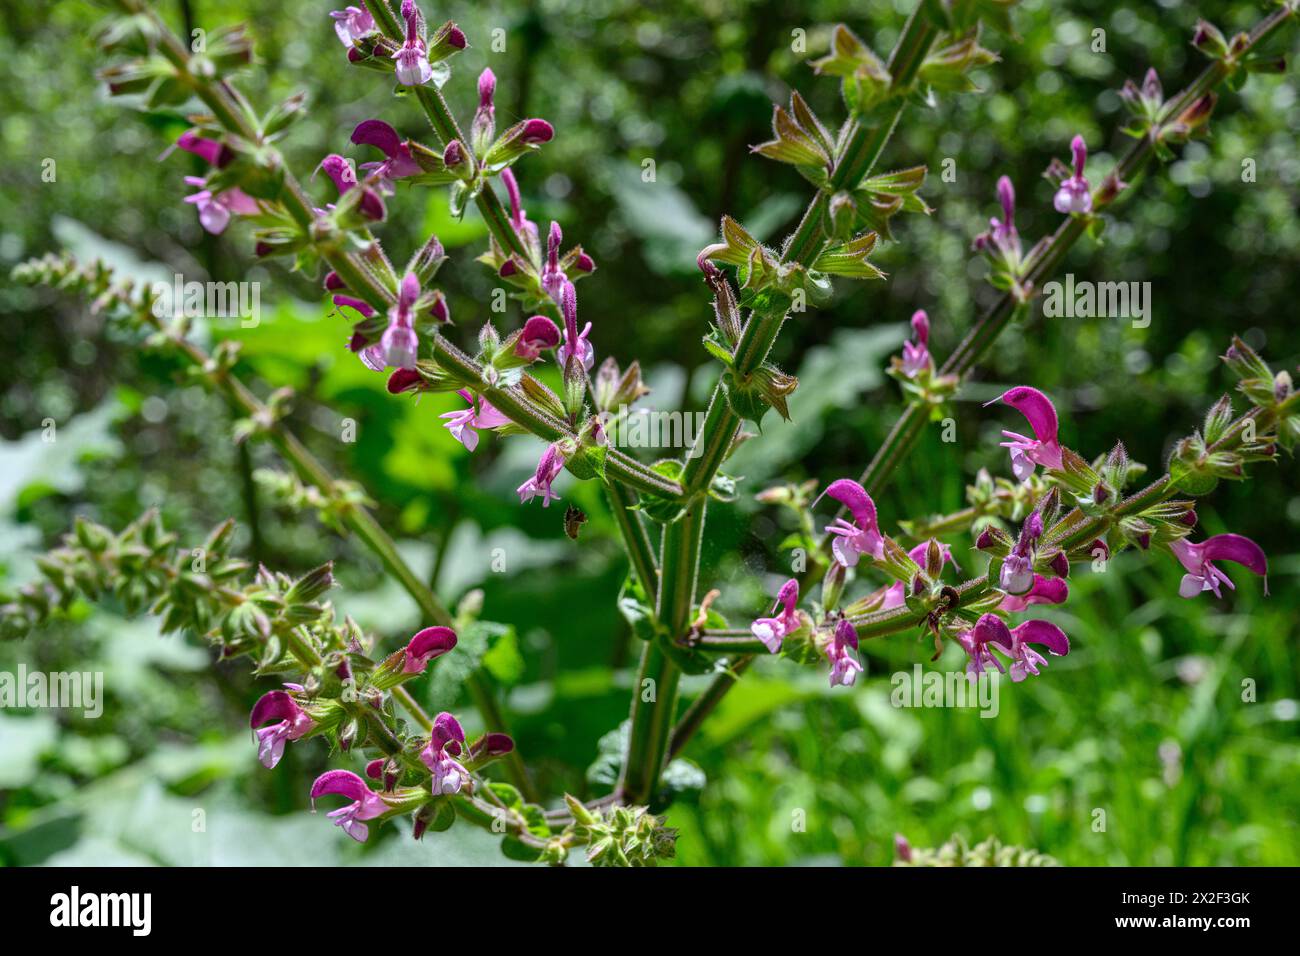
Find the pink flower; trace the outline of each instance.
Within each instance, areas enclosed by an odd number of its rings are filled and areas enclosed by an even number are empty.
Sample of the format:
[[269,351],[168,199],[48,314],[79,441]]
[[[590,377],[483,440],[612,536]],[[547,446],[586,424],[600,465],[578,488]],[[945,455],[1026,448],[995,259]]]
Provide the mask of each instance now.
[[1191,598],[1207,590],[1213,592],[1216,597],[1221,597],[1221,585],[1227,585],[1229,589],[1236,589],[1230,579],[1213,562],[1219,560],[1227,560],[1240,564],[1257,575],[1265,577],[1265,594],[1267,594],[1267,558],[1261,548],[1249,538],[1235,534],[1219,534],[1198,543],[1192,543],[1183,538],[1171,542],[1170,548],[1188,573],[1182,579],[1179,592],[1182,597]]
[[457,719],[449,713],[443,711],[434,719],[430,740],[420,754],[420,758],[430,770],[433,778],[433,793],[438,794],[453,794],[459,792],[469,776],[464,767],[455,759],[463,753],[465,742],[465,734]]
[[829,678],[830,686],[852,686],[855,682],[857,674],[863,671],[863,667],[855,655],[859,645],[856,629],[847,618],[841,618],[837,624],[832,640],[826,645],[825,652],[831,667]]
[[521,503],[528,503],[539,494],[543,496],[543,507],[548,507],[551,500],[558,500],[559,496],[553,493],[551,484],[563,469],[565,464],[565,459],[557,444],[550,444],[540,458],[535,474],[517,488]]
[[[327,174],[342,196],[358,184],[356,173],[349,162],[339,154],[328,154],[319,165]],[[363,185],[361,197],[356,208],[365,217],[373,221],[382,221],[386,216],[386,209],[381,196],[375,189],[368,185]]]
[[452,628],[444,626],[433,626],[419,631],[411,639],[404,650],[404,661],[402,669],[403,674],[418,674],[423,672],[428,662],[454,649],[457,644],[457,635]]
[[[184,202],[196,205],[200,222],[205,231],[218,236],[227,228],[232,215],[254,215],[260,212],[260,208],[256,200],[250,197],[237,187],[231,187],[215,194],[207,188],[202,188],[197,192],[185,197]],[[185,181],[189,186],[206,187],[205,179],[186,175]]]
[[1042,536],[1044,528],[1040,512],[1034,511],[1026,518],[1019,536],[1010,554],[1004,559],[999,576],[999,586],[1010,595],[1026,595],[1033,587],[1035,578],[1033,567],[1037,541]]
[[974,248],[981,251],[990,252],[996,250],[1008,264],[1018,263],[1021,253],[1020,240],[1014,224],[1015,204],[1015,194],[1013,185],[1007,176],[1001,176],[997,183],[998,198],[1003,210],[1003,217],[1000,221],[997,217],[990,218],[990,230],[977,236],[972,244]]
[[[268,769],[273,769],[282,758],[286,742],[300,739],[314,729],[315,723],[287,692],[279,689],[263,695],[255,704],[250,715],[250,727],[254,728],[258,742],[258,759]],[[272,721],[271,726],[262,726]]]
[[930,327],[927,313],[923,310],[917,310],[910,319],[915,341],[904,343],[902,364],[903,372],[909,377],[914,377],[924,369],[932,365],[932,360],[927,348]]
[[1034,440],[1004,429],[1003,436],[1012,440],[1000,444],[1009,449],[1013,471],[1018,480],[1025,481],[1033,474],[1035,464],[1058,470],[1063,467],[1062,450],[1058,440],[1058,418],[1053,403],[1041,392],[1029,386],[1019,386],[1009,390],[989,404],[1001,401],[1020,411],[1027,419],[1035,435]]
[[780,588],[773,612],[779,607],[784,606],[782,613],[773,618],[761,618],[754,621],[751,626],[752,633],[772,654],[779,653],[784,636],[798,630],[801,625],[796,609],[799,595],[798,580],[791,578]]
[[542,351],[555,348],[561,343],[561,334],[559,328],[547,316],[537,315],[529,318],[525,323],[516,341],[514,351],[517,356],[531,361],[539,357]]
[[1047,604],[1056,605],[1064,603],[1068,599],[1069,591],[1067,582],[1059,578],[1048,578],[1035,574],[1030,589],[1020,595],[1008,594],[999,605],[998,609],[1004,612],[1017,612],[1022,611],[1035,604]]
[[347,6],[342,10],[330,12],[330,16],[335,20],[334,26],[339,39],[345,47],[352,48],[356,40],[375,30],[374,19],[367,8],[355,6]]
[[537,226],[527,218],[521,203],[521,196],[517,181],[512,169],[507,168],[501,171],[500,177],[506,188],[511,210],[511,222],[516,233],[530,250],[534,250],[534,256],[539,248],[539,239]]
[[1087,156],[1087,148],[1082,136],[1077,135],[1072,139],[1071,147],[1073,155],[1074,175],[1063,181],[1054,197],[1054,206],[1057,212],[1063,214],[1088,213],[1092,207],[1091,187],[1083,174]]
[[[580,333],[577,329],[576,310],[576,290],[572,282],[560,272],[560,288],[557,301],[560,305],[565,324],[564,335],[564,344],[557,349],[556,358],[561,368],[566,368],[572,345],[576,342],[576,356],[586,370],[590,370],[594,363],[594,347],[586,340],[592,326],[589,321]],[[553,232],[558,228],[553,222]]]
[[456,392],[470,404],[468,409],[443,413],[439,417],[445,420],[444,425],[456,440],[472,453],[476,449],[479,439],[476,428],[493,428],[510,423],[510,419],[489,404],[485,398],[480,398],[476,409],[474,395],[465,388]]
[[403,142],[393,128],[383,121],[372,119],[361,122],[354,130],[351,136],[351,142],[358,145],[369,145],[380,149],[387,157],[384,161],[364,163],[360,167],[374,174],[384,189],[390,193],[393,189],[393,179],[420,175],[423,170],[415,160],[407,142]]
[[359,842],[365,842],[368,837],[368,827],[362,821],[373,819],[384,814],[389,809],[382,799],[368,788],[364,780],[353,772],[342,770],[332,770],[320,775],[313,784],[309,795],[313,803],[319,797],[325,795],[339,795],[351,799],[351,803],[328,814],[332,821],[351,837]]
[[363,363],[373,370],[381,371],[388,367],[403,369],[414,369],[418,353],[419,340],[413,325],[414,307],[420,296],[419,280],[414,273],[407,273],[400,284],[398,300],[389,311],[389,322],[378,344],[365,347],[359,353]]
[[421,31],[422,19],[418,10],[413,3],[404,3],[402,11],[407,27],[405,43],[391,56],[396,62],[396,77],[399,84],[407,86],[418,86],[429,82],[433,76],[433,70],[428,58],[427,47]]
[[1039,620],[1025,621],[1012,630],[994,614],[986,613],[980,617],[974,627],[958,635],[957,640],[969,655],[968,673],[980,674],[989,663],[1004,673],[1004,666],[992,653],[992,647],[1011,659],[1010,675],[1013,681],[1019,682],[1029,675],[1039,675],[1039,666],[1046,666],[1048,660],[1028,645],[1033,644],[1043,645],[1054,656],[1063,656],[1069,653],[1069,640],[1060,628],[1050,622]]
[[547,242],[547,259],[542,273],[541,282],[543,288],[559,305],[562,286],[566,280],[566,276],[560,266],[560,247],[563,240],[563,236],[561,228],[557,222],[551,221]]
[[879,531],[875,505],[870,496],[860,484],[849,479],[840,479],[830,484],[824,493],[847,507],[854,516],[856,525],[843,519],[835,519],[825,530],[836,537],[831,548],[837,561],[846,567],[857,565],[860,555],[865,554],[877,560],[883,556],[883,538]]

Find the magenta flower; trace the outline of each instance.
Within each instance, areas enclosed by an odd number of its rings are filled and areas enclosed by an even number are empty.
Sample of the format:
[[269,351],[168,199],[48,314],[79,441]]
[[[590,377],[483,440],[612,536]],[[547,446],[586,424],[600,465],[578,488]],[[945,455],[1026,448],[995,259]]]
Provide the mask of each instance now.
[[478,81],[479,104],[473,119],[471,129],[471,138],[476,150],[481,153],[486,151],[491,142],[495,129],[495,119],[494,96],[496,85],[496,79],[492,69],[486,68],[480,75]]
[[1004,429],[1003,436],[1012,440],[1000,444],[1009,449],[1013,472],[1018,480],[1025,481],[1033,474],[1035,464],[1058,470],[1063,467],[1062,450],[1058,440],[1058,418],[1053,403],[1041,392],[1029,386],[1019,386],[1009,390],[989,404],[1001,401],[1020,411],[1027,419],[1035,435],[1034,440]]
[[542,351],[555,348],[561,343],[561,334],[559,328],[547,316],[537,315],[529,318],[525,323],[515,344],[514,352],[518,356],[532,361],[539,357]]
[[995,248],[1009,263],[1018,262],[1021,254],[1020,240],[1014,224],[1015,204],[1015,195],[1014,188],[1009,178],[1004,175],[997,182],[998,198],[1003,210],[1003,219],[991,217],[989,231],[978,235],[973,242],[974,248],[981,251],[990,251]]
[[444,425],[456,440],[471,452],[475,451],[479,440],[476,428],[493,428],[510,423],[510,419],[489,404],[485,398],[479,398],[476,410],[474,394],[466,389],[461,389],[456,392],[470,404],[468,409],[443,413],[439,417],[445,420]]
[[207,188],[205,180],[199,177],[187,176],[183,178],[188,185],[202,187],[199,191],[185,197],[184,202],[196,205],[201,226],[209,233],[219,235],[227,228],[232,215],[254,215],[261,211],[257,201],[250,197],[237,187],[231,187],[215,194]]
[[355,128],[351,136],[351,142],[358,145],[369,145],[380,149],[387,158],[383,161],[363,163],[360,168],[373,174],[385,190],[390,193],[393,189],[393,180],[422,174],[422,169],[414,158],[408,143],[402,141],[394,129],[383,121],[373,119],[364,121]]
[[202,138],[199,134],[197,129],[190,129],[180,135],[177,140],[176,146],[181,149],[200,157],[210,165],[218,168],[222,168],[234,160],[235,156],[234,152],[222,142]]
[[831,667],[829,679],[831,687],[840,686],[852,686],[855,682],[857,674],[864,670],[856,655],[859,644],[856,630],[848,618],[841,618],[837,624],[832,640],[826,645],[825,652]]
[[796,609],[799,595],[798,580],[791,578],[780,588],[773,611],[782,606],[784,610],[776,617],[756,619],[751,626],[751,632],[772,654],[779,653],[784,636],[798,630],[801,625]]
[[560,247],[563,240],[563,236],[561,228],[557,222],[551,221],[547,242],[547,259],[542,273],[541,282],[543,289],[559,304],[563,285],[567,280],[565,274],[560,266]]
[[[250,715],[250,725],[255,731],[258,743],[258,760],[268,769],[273,769],[282,758],[286,742],[300,739],[314,729],[315,723],[285,690],[275,690],[263,695],[255,704]],[[273,721],[270,726],[263,726]]]
[[[356,172],[344,157],[338,154],[328,154],[319,165],[327,174],[342,196],[358,184]],[[361,187],[363,191],[357,208],[363,216],[374,221],[382,221],[387,214],[382,198],[376,190],[367,185]]]
[[858,562],[860,555],[866,554],[878,561],[883,555],[883,538],[878,529],[876,508],[870,496],[862,486],[849,479],[840,479],[830,484],[824,493],[847,507],[854,516],[856,524],[837,518],[825,530],[836,537],[831,548],[837,561],[846,567],[854,567]]
[[422,673],[430,660],[434,659],[454,649],[457,644],[457,636],[453,628],[442,626],[433,626],[419,631],[411,639],[404,650],[404,660],[402,672],[409,675]]
[[957,639],[970,658],[968,672],[974,674],[982,673],[985,667],[991,664],[1001,672],[1005,672],[1003,665],[992,653],[992,647],[1011,659],[1010,675],[1013,681],[1019,682],[1029,675],[1039,675],[1039,666],[1046,666],[1048,660],[1028,645],[1033,644],[1043,645],[1054,656],[1063,656],[1069,653],[1069,640],[1060,628],[1050,622],[1039,620],[1026,621],[1012,629],[994,614],[986,613],[980,617],[974,627],[958,635]]
[[1084,175],[1087,153],[1087,148],[1082,136],[1076,135],[1073,139],[1071,145],[1073,156],[1074,174],[1062,182],[1054,198],[1054,207],[1059,214],[1085,214],[1091,211],[1092,205],[1091,187]]
[[932,360],[927,348],[930,327],[927,313],[923,310],[916,310],[911,319],[914,341],[904,343],[902,364],[903,372],[909,377],[914,377],[924,369],[932,365]]
[[1068,599],[1069,592],[1068,583],[1060,578],[1048,578],[1035,574],[1030,590],[1020,595],[1008,594],[999,605],[998,609],[1004,612],[1017,612],[1025,610],[1031,605],[1038,604],[1060,605]]
[[1183,538],[1171,542],[1170,548],[1188,573],[1182,579],[1179,591],[1181,597],[1192,598],[1205,591],[1212,591],[1216,598],[1221,598],[1221,585],[1227,585],[1229,589],[1235,589],[1230,578],[1212,562],[1220,560],[1232,561],[1265,578],[1264,587],[1267,595],[1267,558],[1261,548],[1249,538],[1235,534],[1219,534],[1198,543],[1192,543]]
[[396,77],[399,84],[407,86],[418,86],[429,82],[433,76],[433,70],[428,58],[427,48],[422,32],[423,21],[414,3],[403,2],[402,11],[407,26],[405,43],[391,56],[396,62]]
[[512,169],[507,168],[501,171],[500,176],[507,190],[511,212],[510,218],[515,231],[520,237],[535,256],[540,248],[537,225],[527,219],[525,211],[522,207],[521,196],[517,181]]
[[527,503],[540,494],[543,498],[543,507],[548,507],[551,500],[558,500],[559,496],[553,493],[551,486],[565,465],[565,458],[557,444],[550,444],[541,456],[535,474],[517,488],[521,503]]
[[[199,191],[184,198],[185,202],[196,206],[201,224],[205,231],[215,235],[221,234],[228,226],[232,215],[255,215],[261,211],[258,202],[237,187],[232,187],[216,192],[206,188],[206,179],[186,175],[184,179],[187,185],[199,187]],[[189,129],[178,138],[176,146],[201,158],[213,167],[220,168],[229,164],[235,157],[234,152],[222,142],[201,138],[196,129]]]
[[320,775],[314,782],[310,792],[313,808],[316,799],[325,795],[339,795],[347,798],[353,802],[327,814],[332,821],[351,837],[359,842],[365,842],[368,837],[368,827],[362,821],[373,819],[384,814],[389,809],[382,799],[368,787],[364,780],[353,772],[342,770],[331,770]]
[[429,769],[433,778],[433,793],[438,794],[457,794],[468,779],[468,773],[456,759],[464,752],[465,735],[461,725],[452,714],[443,711],[434,719],[430,740],[420,754],[420,759]]
[[368,9],[356,6],[347,6],[343,10],[331,11],[330,15],[335,21],[334,26],[339,39],[345,47],[352,48],[355,41],[375,30],[375,24],[373,18]]
[[1033,588],[1035,576],[1033,566],[1037,542],[1044,530],[1040,512],[1034,511],[1026,518],[1019,536],[1011,552],[1004,560],[1000,571],[999,586],[1010,595],[1025,595]]
[[418,337],[413,326],[414,308],[420,294],[419,279],[412,273],[407,273],[400,284],[398,300],[389,311],[389,322],[378,344],[366,347],[360,353],[363,363],[372,369],[381,371],[385,368],[414,369],[418,351]]
[[[566,367],[572,344],[576,342],[576,356],[586,370],[590,370],[594,363],[594,347],[586,340],[592,326],[589,321],[579,334],[577,328],[576,309],[576,288],[561,272],[560,279],[560,288],[557,300],[561,308],[565,324],[564,335],[564,343],[557,349],[556,358],[561,368]],[[553,222],[553,235],[558,228]]]

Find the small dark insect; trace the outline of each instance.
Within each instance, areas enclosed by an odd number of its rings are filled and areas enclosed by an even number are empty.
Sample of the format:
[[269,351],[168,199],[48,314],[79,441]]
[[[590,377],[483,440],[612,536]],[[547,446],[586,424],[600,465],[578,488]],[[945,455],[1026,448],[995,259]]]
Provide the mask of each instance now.
[[570,504],[567,506],[564,518],[564,529],[567,536],[576,541],[578,538],[581,527],[588,519],[587,515],[580,509]]

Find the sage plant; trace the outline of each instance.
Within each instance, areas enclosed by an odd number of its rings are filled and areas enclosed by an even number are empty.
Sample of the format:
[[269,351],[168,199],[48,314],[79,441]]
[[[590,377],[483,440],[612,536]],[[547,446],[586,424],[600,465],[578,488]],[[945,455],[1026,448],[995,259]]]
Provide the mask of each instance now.
[[[987,262],[996,300],[945,359],[931,353],[931,327],[953,319],[919,310],[888,372],[901,386],[906,409],[859,475],[823,475],[825,483],[750,488],[723,470],[748,421],[790,417],[788,399],[800,383],[768,357],[788,317],[826,302],[837,281],[888,281],[870,257],[908,215],[928,215],[925,164],[880,172],[877,161],[916,101],[974,92],[971,71],[996,64],[985,31],[1009,32],[1013,0],[918,2],[891,51],[876,50],[843,24],[831,30],[829,51],[811,62],[815,82],[840,84],[844,116],[819,118],[798,91],[773,109],[772,139],[752,147],[760,159],[794,166],[813,193],[794,233],[770,247],[728,215],[697,261],[714,320],[700,333],[719,374],[700,432],[686,456],[645,463],[619,449],[620,413],[648,392],[637,361],[603,352],[601,319],[580,302],[579,283],[600,280],[596,261],[555,224],[528,219],[529,157],[565,131],[536,116],[498,128],[496,75],[460,76],[456,55],[475,39],[437,16],[431,0],[376,1],[320,12],[319,29],[333,27],[343,48],[320,81],[386,85],[398,93],[387,113],[342,132],[316,187],[289,169],[278,147],[307,109],[301,94],[262,112],[240,92],[236,77],[252,63],[252,41],[239,27],[218,32],[198,54],[177,40],[147,0],[119,0],[101,35],[109,93],[141,96],[148,107],[189,107],[193,125],[175,144],[206,161],[206,177],[176,177],[177,201],[193,205],[204,229],[320,279],[339,324],[339,352],[385,378],[392,402],[454,392],[464,404],[441,423],[468,450],[528,433],[546,442],[533,473],[517,488],[520,509],[566,504],[554,484],[563,472],[603,486],[631,568],[617,601],[641,647],[616,787],[594,802],[537,792],[490,678],[476,671],[466,687],[487,731],[471,740],[455,713],[428,714],[404,685],[458,650],[458,636],[484,609],[472,598],[451,612],[403,560],[360,486],[330,474],[286,428],[287,390],[260,399],[237,378],[232,344],[204,352],[184,321],[157,317],[148,291],[116,278],[106,266],[54,255],[20,266],[16,277],[86,296],[95,310],[144,332],[144,344],[178,354],[241,414],[237,438],[270,440],[293,470],[264,477],[279,495],[368,546],[419,605],[426,625],[394,648],[335,613],[325,597],[335,584],[329,564],[298,576],[252,567],[230,551],[231,523],[220,525],[195,553],[149,515],[117,533],[84,520],[41,564],[42,576],[0,606],[6,633],[24,634],[84,598],[109,593],[162,617],[163,629],[204,637],[223,659],[246,657],[268,686],[250,713],[250,754],[273,773],[286,748],[318,746],[359,755],[364,774],[338,767],[321,775],[301,800],[331,806],[327,816],[351,839],[367,841],[373,827],[407,817],[416,837],[462,822],[501,833],[512,856],[563,864],[577,847],[599,865],[651,865],[674,854],[675,834],[655,812],[665,803],[660,774],[759,654],[818,669],[840,694],[863,682],[862,641],[921,633],[938,659],[949,641],[964,651],[969,671],[1048,680],[1049,660],[1071,652],[1070,635],[1034,610],[1069,600],[1069,578],[1127,548],[1182,568],[1182,596],[1199,601],[1269,570],[1265,553],[1243,534],[1200,535],[1195,500],[1300,443],[1300,406],[1288,371],[1276,371],[1239,338],[1226,344],[1224,360],[1240,381],[1171,452],[1165,473],[1141,486],[1125,445],[1074,450],[1061,442],[1058,407],[1028,376],[978,413],[1004,428],[1008,476],[977,475],[966,510],[948,516],[889,515],[874,503],[929,421],[941,417],[1012,319],[1025,314],[1066,253],[1083,235],[1096,234],[1147,164],[1209,129],[1219,87],[1278,64],[1265,48],[1297,15],[1294,0],[1280,4],[1252,30],[1229,38],[1203,22],[1194,39],[1209,63],[1187,89],[1166,97],[1156,68],[1122,90],[1133,145],[1109,168],[1097,168],[1081,135],[1071,137],[1049,169],[1057,228],[1036,241],[1017,230],[1025,185],[998,178],[987,231],[966,240]],[[734,627],[715,608],[715,570],[700,562],[707,514],[745,493],[793,514],[814,546],[806,568]],[[399,266],[383,236],[396,190],[444,189],[453,216],[480,215],[490,234],[475,262],[453,261],[432,235]],[[516,314],[464,336],[437,278],[442,268],[486,269],[512,292]],[[900,863],[957,858],[1044,860],[1038,854],[987,844],[915,851],[900,837]],[[682,674],[715,674],[713,685],[683,710],[677,693]],[[394,128],[417,110],[428,123],[426,137],[403,140]],[[553,391],[536,373],[553,361],[561,388]],[[564,525],[575,536],[584,516],[569,507]],[[445,95],[465,96],[465,127]]]

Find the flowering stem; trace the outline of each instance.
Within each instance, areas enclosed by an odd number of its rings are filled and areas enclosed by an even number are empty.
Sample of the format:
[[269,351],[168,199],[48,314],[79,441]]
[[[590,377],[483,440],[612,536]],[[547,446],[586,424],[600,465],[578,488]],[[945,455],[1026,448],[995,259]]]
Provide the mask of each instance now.
[[[924,429],[930,408],[919,403],[910,403],[896,421],[858,482],[873,496],[879,494],[892,472],[910,451]],[[985,355],[1021,304],[1015,295],[1007,292],[989,309],[944,363],[940,373],[964,377]],[[1031,275],[1035,289],[1050,275],[1086,229],[1086,221],[1071,215],[1060,227],[1031,265]],[[1225,79],[1231,71],[1221,60],[1214,60],[1187,88],[1167,103],[1161,117],[1166,124]],[[855,622],[861,640],[914,628],[925,619],[903,608],[874,614]],[[1115,175],[1123,182],[1129,181],[1150,160],[1164,128],[1162,123],[1131,147],[1117,165]],[[1294,6],[1286,3],[1256,25],[1248,34],[1248,43],[1238,56],[1242,57],[1295,15]],[[736,682],[737,677],[726,673],[717,677],[701,698],[711,711]],[[681,733],[674,736],[674,751],[685,744],[704,717],[688,713],[693,722],[682,721]],[[1164,494],[1169,488],[1167,475],[1124,503],[1125,510],[1135,498],[1140,502],[1148,495]],[[987,589],[986,578],[963,583],[958,593],[972,600]],[[1068,540],[1078,544],[1101,529],[1091,521],[1072,531]],[[810,207],[799,227],[801,233],[823,218]],[[743,672],[751,660],[743,656],[731,665],[733,673]],[[803,581],[808,581],[816,564],[812,563]],[[824,553],[830,537],[822,540],[820,551]],[[897,47],[890,66],[897,60]]]
[[[719,382],[712,395],[703,427],[682,472],[682,487],[688,497],[685,516],[665,528],[658,620],[673,637],[686,633],[698,575],[699,537],[704,521],[705,491],[712,483],[741,426],[741,419],[732,409]],[[631,732],[619,794],[633,803],[651,796],[665,759],[680,672],[658,647],[646,645],[633,702]],[[897,112],[890,121],[870,128],[851,118],[842,133],[831,189],[855,188],[877,160],[894,128]],[[787,316],[782,312],[752,311],[733,353],[732,374],[743,382],[764,362]],[[918,5],[891,56],[891,68],[897,64],[898,113],[903,105],[902,89],[910,82],[936,34],[922,5]],[[807,265],[815,260],[825,241],[825,205],[828,193],[819,191],[808,207],[783,255],[783,260]],[[663,706],[642,702],[640,695],[646,679],[655,680]]]
[[[665,761],[670,731],[675,713],[681,672],[658,644],[651,642],[644,648],[636,684],[633,689],[629,744],[617,793],[624,802],[635,804],[646,802],[652,795]],[[693,605],[706,505],[704,497],[699,495],[688,504],[682,517],[663,528],[660,584],[656,606],[658,620],[667,634],[675,637],[685,632]]]
[[613,518],[618,526],[634,573],[650,601],[655,602],[658,588],[658,569],[651,542],[639,512],[632,510],[635,500],[627,488],[618,482],[606,482],[605,487]]

